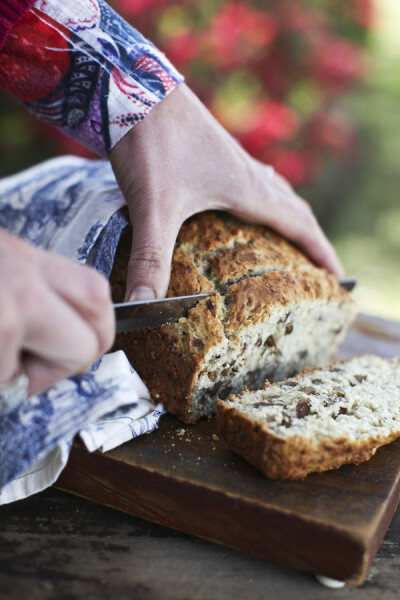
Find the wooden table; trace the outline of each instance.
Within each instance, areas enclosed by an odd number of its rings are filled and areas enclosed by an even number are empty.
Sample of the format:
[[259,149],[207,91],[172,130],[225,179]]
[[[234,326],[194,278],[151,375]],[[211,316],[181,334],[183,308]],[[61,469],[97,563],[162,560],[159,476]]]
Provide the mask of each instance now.
[[[28,499],[0,509],[0,598],[67,599],[95,598],[99,600],[109,598],[147,600],[177,600],[274,599],[311,598],[321,600],[333,598],[364,600],[392,600],[400,598],[400,511],[396,513],[363,586],[358,588],[347,587],[341,590],[330,590],[323,587],[310,575],[193,537],[69,495],[53,489]],[[399,352],[400,325],[365,316],[360,318],[350,334],[345,347],[348,355],[361,344],[366,351],[374,351],[390,357]]]

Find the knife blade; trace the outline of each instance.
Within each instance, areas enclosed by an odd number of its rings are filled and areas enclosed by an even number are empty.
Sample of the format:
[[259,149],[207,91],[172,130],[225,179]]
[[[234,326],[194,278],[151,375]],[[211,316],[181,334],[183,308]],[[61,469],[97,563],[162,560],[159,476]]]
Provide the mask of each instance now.
[[[143,301],[114,304],[114,308],[116,320],[116,332],[120,333],[148,328],[156,327],[177,322],[181,317],[186,316],[188,311],[196,305],[200,300],[210,296],[212,292],[208,293],[169,298],[157,299],[143,302]],[[339,281],[340,285],[349,291],[353,289],[357,280],[353,277],[344,278]],[[220,292],[220,296],[226,294],[226,292]]]
[[209,293],[169,298],[158,299],[142,302],[144,301],[114,304],[116,320],[116,329],[117,333],[130,331],[169,324],[178,321],[180,317],[187,315],[188,310],[196,305],[198,301],[209,296],[212,292]]

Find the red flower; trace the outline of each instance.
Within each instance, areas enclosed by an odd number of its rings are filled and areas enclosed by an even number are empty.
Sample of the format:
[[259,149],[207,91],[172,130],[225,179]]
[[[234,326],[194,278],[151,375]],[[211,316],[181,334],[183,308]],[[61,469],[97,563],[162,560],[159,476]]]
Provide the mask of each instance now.
[[280,17],[280,24],[284,30],[289,30],[291,29],[302,35],[307,36],[310,32],[320,30],[327,25],[326,15],[321,11],[310,9],[298,0],[289,0],[283,1],[281,0],[277,7]]
[[306,155],[297,151],[289,150],[282,150],[275,155],[271,162],[277,172],[283,176],[294,185],[299,185],[304,183],[309,177]]
[[198,57],[200,50],[200,45],[198,39],[192,34],[194,33],[187,32],[172,38],[168,41],[165,47],[165,51],[168,57],[175,66],[180,67],[197,57]]
[[362,27],[368,30],[372,26],[374,19],[374,7],[371,0],[351,0],[351,2],[348,2],[346,6],[347,10],[348,17],[353,20],[357,23]]
[[139,15],[145,13],[151,9],[158,8],[166,4],[166,0],[114,0],[117,10],[125,15],[126,17]]
[[315,78],[332,90],[337,89],[341,89],[361,77],[365,70],[364,63],[359,50],[355,45],[345,40],[337,38],[329,39],[320,39],[320,42],[314,50],[314,59],[315,63],[312,69]]
[[301,59],[298,54],[292,57],[292,52],[287,48],[281,45],[275,44],[267,56],[258,62],[255,66],[257,73],[266,92],[273,97],[283,102],[287,102],[287,97],[293,87],[304,74],[304,67],[301,63]]
[[264,12],[251,8],[247,2],[233,2],[224,5],[220,11],[214,17],[206,37],[211,51],[211,59],[215,59],[222,67],[231,68],[246,64],[250,61],[265,53],[265,49],[274,39],[276,32],[276,27],[272,18]]
[[355,140],[355,133],[353,123],[347,114],[342,111],[338,111],[331,113],[323,113],[315,117],[310,123],[307,129],[307,139],[308,143],[315,147],[322,147],[327,149],[333,153],[340,153],[352,146]]
[[253,110],[252,114],[247,116],[249,128],[239,136],[242,144],[250,153],[257,156],[265,147],[275,142],[289,139],[293,137],[297,131],[298,125],[297,117],[293,110],[287,106],[276,102],[266,101],[262,101]]

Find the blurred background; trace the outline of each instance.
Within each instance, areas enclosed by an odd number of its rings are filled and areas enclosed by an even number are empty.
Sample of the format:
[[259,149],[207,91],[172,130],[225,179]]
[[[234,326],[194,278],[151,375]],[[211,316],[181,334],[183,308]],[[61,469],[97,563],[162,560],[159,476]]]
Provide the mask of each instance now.
[[[164,51],[216,117],[234,134],[251,154],[274,167],[291,181],[296,190],[311,203],[324,229],[334,244],[348,274],[357,276],[359,282],[355,294],[361,311],[400,321],[400,103],[400,3],[393,0],[211,0],[110,0],[110,4],[138,29]],[[44,159],[66,153],[92,156],[88,150],[31,117],[10,97],[0,90],[0,176],[15,173]]]

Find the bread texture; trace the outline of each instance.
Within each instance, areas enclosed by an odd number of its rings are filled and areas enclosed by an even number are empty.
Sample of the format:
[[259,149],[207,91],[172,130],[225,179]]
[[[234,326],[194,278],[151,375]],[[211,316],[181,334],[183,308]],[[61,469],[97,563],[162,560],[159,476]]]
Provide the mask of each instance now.
[[[355,314],[355,305],[347,292],[340,287],[336,277],[314,266],[299,250],[266,227],[244,224],[222,213],[206,212],[195,216],[182,225],[174,251],[168,296],[184,295],[210,292],[210,296],[200,302],[175,324],[117,336],[117,346],[126,352],[130,361],[148,386],[153,399],[161,401],[168,410],[187,423],[193,423],[203,416],[215,413],[217,397],[226,397],[233,392],[240,392],[247,386],[253,389],[263,387],[266,378],[276,381],[299,372],[306,366],[324,365],[331,359]],[[128,238],[121,241],[115,261],[111,281],[115,301],[122,301],[130,242]]]
[[275,384],[267,383],[263,390],[243,392],[240,396],[231,395],[226,401],[218,400],[217,415],[219,429],[231,449],[270,478],[289,479],[300,479],[311,473],[335,469],[346,463],[358,464],[369,459],[381,445],[390,443],[400,435],[400,369],[397,360],[389,360],[373,355],[365,355],[333,364],[329,367],[311,370],[306,369],[300,375]]

